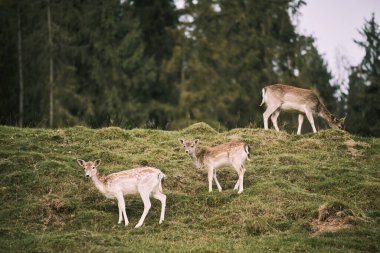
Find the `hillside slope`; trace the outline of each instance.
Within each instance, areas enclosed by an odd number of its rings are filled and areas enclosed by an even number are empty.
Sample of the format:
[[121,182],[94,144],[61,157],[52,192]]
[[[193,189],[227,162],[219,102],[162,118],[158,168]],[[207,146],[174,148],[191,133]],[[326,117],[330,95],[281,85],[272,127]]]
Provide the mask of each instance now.
[[[380,138],[359,138],[337,130],[324,130],[316,134],[295,135],[260,129],[236,129],[226,132],[219,133],[204,123],[198,123],[180,131],[168,131],[141,129],[125,130],[113,127],[94,130],[82,127],[53,130],[39,129],[24,129],[0,126],[0,206],[0,252],[160,252],[165,251],[178,252],[203,251],[226,252],[380,252]],[[138,196],[126,197],[127,214],[130,222],[128,228],[117,224],[118,210],[116,201],[107,199],[100,194],[76,162],[77,157],[86,160],[103,159],[98,171],[103,175],[141,165],[148,165],[160,168],[167,176],[164,182],[164,193],[168,195],[165,223],[158,225],[160,206],[158,201],[152,199],[152,208],[142,228],[134,229],[143,211],[143,204]],[[243,194],[239,195],[232,190],[237,178],[236,172],[227,167],[217,170],[218,178],[223,188],[223,192],[207,192],[207,171],[196,169],[178,143],[180,136],[187,139],[196,138],[201,140],[200,149],[237,138],[248,142],[252,149],[252,162],[247,162]]]

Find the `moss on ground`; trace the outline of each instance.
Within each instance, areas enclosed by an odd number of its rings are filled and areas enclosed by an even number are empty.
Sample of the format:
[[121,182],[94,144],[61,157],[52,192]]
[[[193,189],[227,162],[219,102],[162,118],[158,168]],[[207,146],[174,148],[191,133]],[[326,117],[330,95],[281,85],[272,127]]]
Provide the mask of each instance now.
[[[77,127],[56,130],[19,128],[0,126],[0,252],[176,252],[271,252],[380,252],[380,138],[360,138],[338,130],[323,130],[315,134],[296,135],[269,130],[245,128],[219,132],[204,123],[198,123],[179,131],[168,131],[145,129],[126,130],[115,127],[96,129]],[[164,191],[168,196],[166,218],[162,225],[158,225],[160,206],[158,201],[152,199],[152,208],[142,228],[134,229],[144,207],[138,196],[126,196],[127,214],[131,223],[128,227],[117,225],[118,211],[116,202],[105,198],[96,190],[91,181],[86,179],[82,170],[76,163],[77,158],[88,160],[101,158],[100,174],[106,174],[143,165],[159,167],[167,176],[164,182]],[[241,139],[251,145],[252,162],[247,162],[243,194],[239,195],[232,190],[237,178],[236,172],[228,167],[220,168],[217,173],[224,192],[217,192],[215,184],[213,193],[208,193],[206,170],[196,170],[178,142],[179,137],[201,140],[200,149],[235,139]],[[335,216],[350,215],[350,226],[334,232],[325,232],[314,236],[313,227],[323,205],[327,206]]]

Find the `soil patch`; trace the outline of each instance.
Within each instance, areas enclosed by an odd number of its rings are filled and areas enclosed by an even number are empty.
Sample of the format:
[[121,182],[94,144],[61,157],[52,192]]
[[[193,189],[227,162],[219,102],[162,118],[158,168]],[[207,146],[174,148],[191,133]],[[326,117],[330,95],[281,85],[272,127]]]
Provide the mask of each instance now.
[[363,151],[371,146],[369,144],[364,142],[356,141],[350,138],[351,139],[346,140],[344,143],[347,147],[348,152],[351,154],[352,158],[363,156]]
[[343,206],[339,204],[334,203],[332,204],[325,204],[319,207],[318,212],[318,218],[312,221],[311,225],[312,227],[312,235],[315,236],[325,232],[334,232],[339,230],[353,227],[360,218],[355,216],[351,211],[347,209]]

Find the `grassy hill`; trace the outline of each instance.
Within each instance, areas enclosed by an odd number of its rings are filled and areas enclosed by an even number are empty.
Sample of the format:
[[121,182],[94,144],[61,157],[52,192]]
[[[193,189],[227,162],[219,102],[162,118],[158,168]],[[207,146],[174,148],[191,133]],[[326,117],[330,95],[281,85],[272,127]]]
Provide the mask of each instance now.
[[[360,138],[338,130],[323,130],[316,134],[297,135],[260,129],[236,129],[226,132],[219,133],[204,123],[198,123],[180,131],[166,131],[141,129],[125,130],[113,127],[94,130],[82,127],[53,130],[39,129],[24,129],[0,126],[0,252],[7,252],[175,252],[380,252],[380,138]],[[98,171],[103,175],[141,165],[148,165],[160,168],[167,176],[164,182],[164,192],[167,196],[167,206],[166,219],[162,225],[158,225],[160,206],[159,201],[152,199],[152,208],[142,228],[134,229],[144,209],[139,196],[126,197],[127,214],[131,225],[126,227],[117,224],[118,210],[116,201],[104,198],[76,163],[77,157],[86,160],[103,159]],[[218,170],[218,177],[224,192],[217,192],[215,184],[213,193],[208,193],[206,170],[195,169],[189,157],[185,154],[178,142],[179,137],[201,139],[200,149],[237,138],[248,142],[252,149],[252,162],[246,162],[245,189],[241,196],[232,190],[237,178],[233,169],[226,167]]]

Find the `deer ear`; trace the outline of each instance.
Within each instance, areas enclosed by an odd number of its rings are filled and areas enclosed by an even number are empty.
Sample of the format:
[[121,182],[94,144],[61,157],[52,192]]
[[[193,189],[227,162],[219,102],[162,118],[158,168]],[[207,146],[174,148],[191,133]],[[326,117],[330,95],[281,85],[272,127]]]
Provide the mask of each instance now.
[[77,159],[77,163],[82,167],[84,166],[85,161],[80,159]]
[[200,143],[199,139],[196,139],[194,142],[195,144],[199,144]]
[[348,115],[345,116],[339,120],[341,123],[344,123],[347,116]]
[[95,159],[95,165],[98,166],[100,165],[101,161],[101,159],[97,159],[96,161]]
[[178,140],[181,145],[183,145],[185,140],[181,138],[178,139]]

